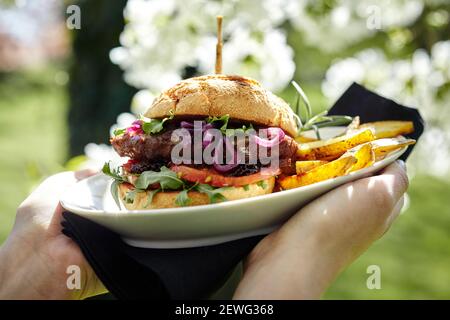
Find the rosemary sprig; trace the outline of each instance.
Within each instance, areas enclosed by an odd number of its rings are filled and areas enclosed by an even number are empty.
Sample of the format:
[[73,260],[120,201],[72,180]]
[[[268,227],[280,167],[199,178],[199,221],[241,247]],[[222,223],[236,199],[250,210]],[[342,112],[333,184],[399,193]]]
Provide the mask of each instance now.
[[[341,126],[346,125],[352,122],[353,118],[349,116],[337,115],[328,115],[328,109],[313,116],[312,108],[310,103],[306,95],[303,90],[297,82],[293,81],[291,83],[297,92],[297,97],[295,106],[294,110],[296,114],[296,117],[299,129],[298,135],[305,131],[314,130],[318,140],[321,140],[320,133],[320,128],[328,127],[333,126]],[[301,101],[305,107],[305,119],[301,119],[301,111],[300,109],[301,105]]]
[[[300,99],[302,100],[306,108],[306,115],[307,119],[311,119],[312,115],[312,109],[309,100],[304,92],[298,83],[294,81],[291,81],[292,85],[293,85],[297,92],[297,110],[295,111],[298,111],[299,105]],[[299,114],[298,112],[296,113]]]

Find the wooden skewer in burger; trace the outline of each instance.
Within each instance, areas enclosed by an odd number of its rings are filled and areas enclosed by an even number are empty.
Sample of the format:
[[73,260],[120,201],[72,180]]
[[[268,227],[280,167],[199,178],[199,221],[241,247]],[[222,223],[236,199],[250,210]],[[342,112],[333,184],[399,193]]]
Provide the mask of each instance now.
[[[222,17],[217,17],[218,36],[217,37],[215,74],[196,77],[184,80],[160,94],[140,119],[135,121],[130,127],[117,130],[111,140],[111,144],[120,156],[131,158],[128,162],[113,171],[106,163],[103,172],[113,177],[112,193],[123,206],[129,210],[136,210],[201,205],[217,202],[234,200],[273,193],[276,177],[281,174],[294,174],[297,144],[292,137],[296,135],[298,130],[295,114],[287,103],[264,88],[255,80],[240,76],[222,74]],[[234,141],[230,144],[225,135],[230,130],[247,130],[252,127],[256,132],[264,132],[266,138],[255,136],[255,141],[259,149],[276,150],[280,165],[274,168],[260,162],[252,163],[238,163],[234,160],[226,163],[219,159],[211,164],[200,163],[174,164],[172,160],[172,151],[179,141],[173,137],[173,131],[182,128],[193,132],[195,120],[203,134],[200,148],[205,148],[210,142],[207,133],[209,129],[219,129],[223,134],[224,148],[236,153],[238,146]],[[249,138],[246,138],[244,145],[239,151],[247,157],[256,151],[250,149]],[[191,143],[195,149],[195,141]]]

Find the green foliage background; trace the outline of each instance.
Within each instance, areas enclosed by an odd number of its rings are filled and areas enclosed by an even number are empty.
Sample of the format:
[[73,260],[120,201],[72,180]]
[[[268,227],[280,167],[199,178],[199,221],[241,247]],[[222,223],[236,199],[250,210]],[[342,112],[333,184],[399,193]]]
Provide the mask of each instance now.
[[[108,61],[108,50],[116,45],[121,26],[121,12],[124,2],[98,1],[81,1],[81,5],[91,8],[95,14],[85,17],[91,26],[73,35],[74,53],[69,61],[32,71],[22,71],[0,75],[0,198],[0,244],[4,241],[12,228],[16,208],[37,183],[45,176],[63,170],[67,159],[82,152],[82,147],[88,142],[105,142],[108,138],[108,130],[118,113],[129,110],[129,104],[134,90],[122,82],[120,70]],[[410,206],[398,219],[390,231],[344,272],[339,277],[325,295],[326,299],[344,298],[349,299],[450,299],[450,205],[448,201],[450,181],[427,176],[426,172],[419,172],[413,179],[409,190]],[[296,77],[303,85],[317,111],[329,107],[319,91],[323,73],[334,57],[303,45],[301,37],[291,32],[288,40],[295,49],[297,66]],[[428,47],[427,41],[432,35],[419,19],[418,25],[413,28],[417,41],[409,45],[402,54],[407,54],[418,46]],[[368,265],[379,265],[382,271],[382,290],[369,290],[366,286]],[[69,88],[55,83],[55,73],[70,69],[71,81]],[[381,35],[371,40],[371,45],[384,45],[387,35]],[[293,90],[289,88],[280,94],[289,101],[293,101]],[[225,287],[219,297],[228,297],[232,291],[232,287]],[[362,48],[355,47],[339,54],[345,56]]]

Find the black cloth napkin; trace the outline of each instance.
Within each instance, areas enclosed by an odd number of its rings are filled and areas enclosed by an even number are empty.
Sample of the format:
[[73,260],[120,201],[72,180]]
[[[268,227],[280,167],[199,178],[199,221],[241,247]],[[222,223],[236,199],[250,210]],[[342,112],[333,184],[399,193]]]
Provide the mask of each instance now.
[[240,260],[248,254],[264,236],[257,236],[233,241],[217,245],[193,248],[173,249],[150,249],[133,247],[123,242],[119,235],[91,221],[70,212],[63,212],[63,233],[73,239],[80,247],[85,257],[108,290],[118,299],[185,299],[206,298],[223,284]]
[[[238,263],[244,258],[264,236],[258,236],[237,240],[217,245],[194,248],[176,249],[146,249],[133,247],[126,244],[121,240],[120,236],[104,227],[70,212],[64,212],[63,233],[74,240],[78,244],[87,260],[90,264],[107,289],[118,299],[185,299],[206,298],[222,285]],[[414,122],[415,132],[409,137],[418,140],[424,129],[424,122],[417,110],[400,105],[393,101],[380,96],[355,83],[347,89],[330,110],[330,114],[338,114],[354,116],[359,115],[363,123],[371,121],[386,120],[409,120]],[[406,159],[410,153],[413,146],[401,158]]]
[[[415,131],[407,136],[418,141],[424,130],[424,121],[417,109],[403,106],[389,99],[383,97],[371,91],[356,83],[353,83],[336,102],[329,111],[329,115],[338,115],[359,116],[362,123],[386,120],[401,120],[413,122]],[[402,160],[406,160],[415,146],[411,146],[401,157]]]

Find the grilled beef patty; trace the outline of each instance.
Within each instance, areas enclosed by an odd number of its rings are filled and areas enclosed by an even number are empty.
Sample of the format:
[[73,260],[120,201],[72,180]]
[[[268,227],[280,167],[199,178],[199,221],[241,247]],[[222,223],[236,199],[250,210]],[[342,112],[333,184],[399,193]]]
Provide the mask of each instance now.
[[[155,171],[162,166],[170,164],[171,158],[171,152],[173,148],[178,142],[171,139],[174,129],[170,129],[160,134],[154,135],[138,134],[140,135],[131,135],[127,133],[115,137],[111,139],[111,144],[118,154],[123,157],[128,157],[133,160],[133,164],[129,166],[129,173],[139,173],[149,170]],[[297,143],[290,137],[286,135],[280,143],[278,149],[280,164],[280,168],[284,174],[295,174],[295,157],[297,149]],[[258,172],[261,167],[261,163],[255,164],[240,164],[234,169],[227,173],[227,175],[234,176],[242,176],[252,174]],[[248,148],[244,151],[248,154]]]

